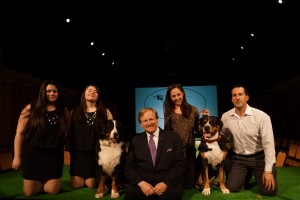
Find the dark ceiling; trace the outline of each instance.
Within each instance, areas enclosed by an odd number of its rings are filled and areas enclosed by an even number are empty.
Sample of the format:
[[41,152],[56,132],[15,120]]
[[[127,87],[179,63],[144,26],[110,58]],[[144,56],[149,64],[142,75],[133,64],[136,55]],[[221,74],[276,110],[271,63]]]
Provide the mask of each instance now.
[[[229,82],[245,81],[250,84],[256,84],[258,88],[264,89],[283,81],[299,75],[299,32],[300,7],[293,1],[285,1],[281,4],[275,1],[265,0],[234,0],[230,1],[216,1],[200,2],[193,4],[171,4],[165,5],[155,4],[122,4],[108,5],[92,3],[65,4],[61,3],[16,3],[12,5],[5,4],[1,0],[0,11],[0,48],[3,52],[3,65],[10,67],[44,79],[54,78],[60,81],[63,85],[75,88],[82,87],[89,82],[107,85],[135,86],[164,85],[174,82],[181,82],[185,84],[221,84]],[[65,21],[68,17],[72,20],[69,24]],[[95,46],[90,46],[91,41],[95,42]]]

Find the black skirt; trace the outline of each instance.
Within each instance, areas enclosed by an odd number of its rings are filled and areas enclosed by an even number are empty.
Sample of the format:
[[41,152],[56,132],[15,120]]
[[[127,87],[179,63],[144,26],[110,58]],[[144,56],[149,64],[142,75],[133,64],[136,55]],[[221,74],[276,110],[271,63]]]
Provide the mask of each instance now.
[[64,161],[64,151],[63,147],[47,149],[37,148],[28,145],[24,145],[22,155],[22,168],[23,178],[29,180],[38,180],[42,182],[52,179],[57,179],[62,177]]
[[98,167],[97,158],[95,151],[80,151],[76,150],[73,152],[71,152],[70,157],[70,175],[73,176],[78,176],[84,178],[84,179],[89,178],[96,178],[96,171]]

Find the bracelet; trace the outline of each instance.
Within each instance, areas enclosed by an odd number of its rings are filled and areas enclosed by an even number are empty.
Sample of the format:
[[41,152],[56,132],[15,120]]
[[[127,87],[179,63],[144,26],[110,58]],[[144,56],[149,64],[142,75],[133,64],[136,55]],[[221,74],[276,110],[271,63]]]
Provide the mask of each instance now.
[[265,173],[272,174],[272,171],[265,171]]

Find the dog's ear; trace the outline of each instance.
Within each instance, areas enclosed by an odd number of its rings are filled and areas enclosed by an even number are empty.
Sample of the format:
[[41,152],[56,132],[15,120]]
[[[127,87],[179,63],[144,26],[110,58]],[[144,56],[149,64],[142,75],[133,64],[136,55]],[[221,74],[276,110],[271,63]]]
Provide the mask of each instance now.
[[203,134],[204,134],[203,130],[203,126],[204,122],[203,123],[204,120],[202,116],[198,121],[197,127],[198,133],[197,131],[198,137],[202,138]]
[[118,131],[122,132],[123,131],[123,127],[121,122],[120,121],[116,121],[116,127]]
[[206,123],[204,122],[207,121],[209,116],[205,115],[203,115],[198,121],[198,127],[199,129],[203,128],[202,125]]
[[100,123],[99,127],[100,125],[99,135],[99,139],[105,139],[106,131],[106,121],[105,123],[104,122]]
[[197,123],[197,127],[200,132],[201,127],[200,129],[200,119],[198,119]]
[[125,136],[124,135],[124,128],[121,122],[117,120],[116,123],[116,127],[118,131],[119,135],[119,141],[123,141]]
[[223,128],[223,121],[218,117],[217,116],[218,122],[220,129],[221,131]]
[[199,136],[201,138],[203,135],[203,128],[201,124],[203,119],[201,118],[200,118],[197,123],[197,127]]

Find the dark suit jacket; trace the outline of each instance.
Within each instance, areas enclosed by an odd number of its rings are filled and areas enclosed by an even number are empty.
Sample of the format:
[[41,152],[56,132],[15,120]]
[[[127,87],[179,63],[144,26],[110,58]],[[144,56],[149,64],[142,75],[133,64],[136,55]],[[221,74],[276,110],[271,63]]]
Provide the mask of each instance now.
[[181,141],[179,135],[173,132],[160,129],[158,143],[157,147],[156,166],[154,167],[152,162],[150,150],[148,145],[148,141],[146,131],[136,135],[131,141],[129,145],[129,149],[128,154],[126,160],[125,170],[125,174],[129,184],[133,186],[138,184],[139,182],[144,181],[148,182],[154,185],[159,182],[164,182],[169,187],[182,187],[182,179],[185,166],[185,158],[183,152]]

